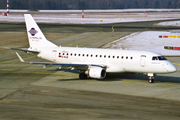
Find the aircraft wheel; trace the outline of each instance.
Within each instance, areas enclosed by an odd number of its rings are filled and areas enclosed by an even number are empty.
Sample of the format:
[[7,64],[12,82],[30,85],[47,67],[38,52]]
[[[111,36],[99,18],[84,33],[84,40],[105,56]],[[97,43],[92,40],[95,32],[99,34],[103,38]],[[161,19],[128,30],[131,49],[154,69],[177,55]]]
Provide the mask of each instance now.
[[80,73],[79,76],[80,79],[86,79],[87,77],[87,75],[83,73]]
[[150,83],[154,83],[154,79],[152,75],[151,77],[150,75],[148,83],[149,82]]
[[154,83],[154,79],[150,79],[149,82],[150,83]]

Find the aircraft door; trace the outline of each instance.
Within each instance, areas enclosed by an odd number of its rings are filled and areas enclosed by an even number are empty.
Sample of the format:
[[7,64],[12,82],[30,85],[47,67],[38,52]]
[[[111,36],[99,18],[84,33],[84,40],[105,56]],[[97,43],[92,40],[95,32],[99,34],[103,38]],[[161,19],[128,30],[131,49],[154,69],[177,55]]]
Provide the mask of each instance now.
[[141,67],[145,67],[146,61],[146,55],[141,55],[140,59],[140,63]]
[[52,53],[52,57],[53,61],[56,61],[57,54],[57,50],[53,50]]

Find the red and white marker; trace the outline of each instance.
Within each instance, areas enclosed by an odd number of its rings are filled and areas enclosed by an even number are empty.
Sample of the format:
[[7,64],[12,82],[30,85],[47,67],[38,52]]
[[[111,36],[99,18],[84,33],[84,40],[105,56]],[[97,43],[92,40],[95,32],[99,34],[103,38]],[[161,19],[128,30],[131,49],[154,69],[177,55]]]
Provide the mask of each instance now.
[[84,10],[82,10],[82,18],[84,18]]
[[9,0],[7,0],[7,17],[9,14]]

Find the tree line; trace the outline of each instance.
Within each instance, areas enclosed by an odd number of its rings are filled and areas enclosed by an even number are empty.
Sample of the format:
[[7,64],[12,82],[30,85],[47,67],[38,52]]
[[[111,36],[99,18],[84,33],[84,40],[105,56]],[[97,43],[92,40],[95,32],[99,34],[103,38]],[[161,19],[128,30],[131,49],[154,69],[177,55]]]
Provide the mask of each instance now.
[[[72,10],[91,9],[123,9],[142,8],[168,8],[173,9],[180,8],[180,0],[9,0],[9,8],[12,9],[20,9],[39,10]],[[6,9],[6,6],[7,0],[1,0],[0,3],[0,9]]]

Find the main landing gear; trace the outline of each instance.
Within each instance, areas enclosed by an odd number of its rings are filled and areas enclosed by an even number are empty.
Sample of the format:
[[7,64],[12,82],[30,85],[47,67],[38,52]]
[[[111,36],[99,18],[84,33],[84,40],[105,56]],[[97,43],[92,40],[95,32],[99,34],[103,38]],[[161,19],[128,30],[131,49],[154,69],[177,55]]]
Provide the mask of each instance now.
[[88,76],[84,73],[80,73],[79,76],[80,79],[86,79],[87,77]]

